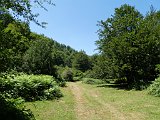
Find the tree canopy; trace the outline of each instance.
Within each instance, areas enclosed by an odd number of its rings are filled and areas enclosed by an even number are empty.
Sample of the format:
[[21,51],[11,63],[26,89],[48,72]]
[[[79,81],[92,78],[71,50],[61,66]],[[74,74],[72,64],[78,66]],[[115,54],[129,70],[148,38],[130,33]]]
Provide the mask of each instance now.
[[90,69],[91,69],[91,62],[89,58],[84,51],[81,51],[76,54],[75,55],[73,61],[73,67],[77,69],[78,70],[82,70],[80,71],[84,72]]
[[51,4],[49,5],[53,5],[55,4],[51,1],[53,0],[32,0],[34,1],[28,0],[0,0],[0,14],[7,13],[11,13],[13,17],[19,20],[20,20],[20,17],[24,19],[23,20],[28,22],[32,21],[36,23],[36,24],[41,26],[44,27],[46,26],[43,26],[47,23],[43,22],[41,23],[35,18],[38,17],[39,14],[37,13],[33,13],[32,9],[33,5],[37,5],[44,9],[45,10],[47,10],[43,4],[46,3]]
[[159,64],[160,46],[160,41],[159,43],[160,35],[160,22],[159,24],[160,12],[158,11],[151,11],[145,16],[144,16],[133,7],[129,5],[125,4],[120,7],[115,9],[115,12],[113,16],[105,21],[101,21],[99,25],[100,25],[99,36],[100,40],[97,41],[97,46],[98,44],[99,49],[106,57],[108,59],[114,64],[114,67],[112,67],[117,74],[117,77],[122,78],[126,78],[129,84],[133,84],[142,81],[148,82],[146,81],[154,80],[156,76],[155,68],[156,64]]

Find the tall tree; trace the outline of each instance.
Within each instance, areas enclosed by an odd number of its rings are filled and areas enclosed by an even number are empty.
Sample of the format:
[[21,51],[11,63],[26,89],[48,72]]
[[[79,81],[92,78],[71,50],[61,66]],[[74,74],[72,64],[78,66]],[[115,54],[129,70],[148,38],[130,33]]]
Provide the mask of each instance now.
[[39,40],[34,40],[27,51],[26,52],[23,59],[24,61],[23,67],[26,72],[28,72],[36,74],[44,74],[55,75],[55,71],[54,71],[55,69],[53,67],[54,63],[53,62],[52,56],[53,42],[47,39],[48,40],[41,39],[37,39]]
[[92,56],[93,66],[91,74],[92,74],[93,78],[104,79],[114,78],[116,75],[113,74],[116,74],[113,70],[114,65],[109,58],[108,59],[105,55],[99,54],[101,55]]
[[23,54],[28,48],[30,30],[28,25],[24,23],[20,23],[20,22],[14,20],[12,16],[9,14],[1,14],[0,17],[0,52],[0,72],[3,72],[7,70],[8,69],[17,69],[21,68],[22,62],[22,58]]
[[81,51],[76,54],[75,55],[73,61],[73,67],[77,69],[82,71],[83,72],[87,71],[87,70],[91,69],[91,60],[90,62],[89,58],[84,51]]
[[159,12],[155,12],[144,17],[133,7],[125,4],[120,7],[115,9],[115,14],[111,17],[113,18],[109,18],[105,21],[101,21],[100,24],[101,28],[99,31],[99,35],[100,39],[97,43],[99,48],[104,55],[108,58],[109,58],[115,67],[112,68],[116,70],[114,70],[117,74],[118,72],[117,77],[122,78],[127,78],[128,84],[131,85],[141,81],[148,82],[146,81],[152,80],[156,77],[154,69],[155,69],[155,65],[158,64],[159,58],[159,51],[160,53],[159,47],[160,43],[159,42],[159,35],[160,23],[158,22],[159,16]]

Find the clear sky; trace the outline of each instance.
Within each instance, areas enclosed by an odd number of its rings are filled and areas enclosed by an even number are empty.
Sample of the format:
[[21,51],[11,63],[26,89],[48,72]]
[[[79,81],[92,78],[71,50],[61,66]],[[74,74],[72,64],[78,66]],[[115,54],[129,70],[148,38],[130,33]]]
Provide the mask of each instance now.
[[97,48],[94,41],[98,40],[97,30],[99,29],[97,25],[98,21],[103,20],[105,20],[110,17],[114,14],[114,9],[126,3],[127,4],[134,6],[141,13],[145,15],[147,11],[151,10],[149,9],[152,4],[156,10],[160,10],[160,0],[53,0],[53,1],[56,5],[57,6],[52,6],[46,5],[48,12],[42,9],[38,8],[34,8],[33,10],[34,12],[38,12],[40,15],[38,18],[39,21],[44,21],[48,23],[47,28],[45,29],[38,26],[33,23],[32,22],[30,26],[32,31],[38,33],[43,34],[48,37],[52,38],[58,42],[63,44],[68,45],[77,50],[84,50],[89,55],[96,53],[95,49]]

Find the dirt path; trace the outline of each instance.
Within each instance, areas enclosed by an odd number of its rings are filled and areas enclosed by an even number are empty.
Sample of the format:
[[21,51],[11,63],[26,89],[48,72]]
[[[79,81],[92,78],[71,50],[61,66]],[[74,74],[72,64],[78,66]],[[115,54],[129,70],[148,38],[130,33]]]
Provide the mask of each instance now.
[[90,109],[86,108],[86,104],[89,102],[85,99],[84,94],[83,87],[82,89],[79,85],[78,87],[78,84],[74,83],[69,83],[68,86],[71,90],[75,98],[75,104],[76,102],[75,110],[77,119],[82,120],[88,120],[90,115],[91,115],[95,112],[92,110],[88,110]]
[[68,86],[71,90],[75,98],[75,109],[76,115],[78,120],[128,120],[125,117],[125,115],[115,108],[115,107],[108,103],[106,103],[99,97],[99,93],[98,91],[94,91],[86,89],[82,86],[81,87],[81,83],[77,82],[78,83],[69,83]]

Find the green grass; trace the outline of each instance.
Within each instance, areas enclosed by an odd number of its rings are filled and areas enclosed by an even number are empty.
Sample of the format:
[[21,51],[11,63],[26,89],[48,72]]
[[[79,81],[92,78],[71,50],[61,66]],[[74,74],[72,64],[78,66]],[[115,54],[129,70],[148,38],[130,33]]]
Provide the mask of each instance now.
[[[142,91],[136,91],[132,90],[128,91],[126,90],[113,88],[105,83],[102,87],[102,85],[94,85],[84,84],[80,82],[76,82],[78,83],[74,83],[81,89],[82,89],[82,96],[84,101],[82,102],[83,108],[80,109],[83,109],[86,113],[81,117],[85,116],[86,120],[117,120],[120,118],[126,120],[159,120],[160,118],[160,98],[149,95],[148,95],[146,90]],[[76,115],[75,107],[76,105],[75,99],[72,92],[71,91],[67,86],[66,88],[62,88],[62,91],[64,95],[64,97],[59,100],[47,101],[42,101],[32,102],[26,103],[27,108],[30,108],[33,112],[37,120],[77,120]],[[66,83],[69,84],[71,83]]]
[[76,118],[75,119],[74,108],[74,104],[73,95],[70,90],[66,87],[65,87],[61,89],[62,93],[63,91],[64,97],[59,100],[45,101],[28,102],[28,103],[24,104],[28,107],[27,108],[31,109],[33,113],[35,116],[36,120],[75,120]]
[[90,78],[82,78],[82,82],[88,84],[96,85],[97,84],[103,84],[107,83],[107,81],[98,79]]
[[160,118],[160,98],[148,95],[146,90],[142,91],[138,91],[130,90],[131,91],[117,89],[108,87],[104,85],[103,86],[91,85],[93,86],[84,84],[83,87],[93,92],[94,92],[98,91],[99,95],[99,98],[106,103],[107,103],[113,106],[119,111],[124,114],[126,118],[130,120],[134,118],[140,120],[159,120]]

